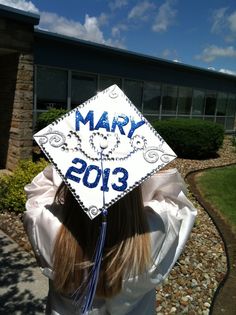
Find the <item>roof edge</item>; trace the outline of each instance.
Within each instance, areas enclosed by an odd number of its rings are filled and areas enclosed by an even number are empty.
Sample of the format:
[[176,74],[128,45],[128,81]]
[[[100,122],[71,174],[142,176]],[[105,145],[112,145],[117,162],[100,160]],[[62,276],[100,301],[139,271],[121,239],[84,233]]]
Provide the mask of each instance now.
[[28,24],[35,25],[39,25],[40,15],[35,13],[25,11],[11,7],[4,5],[0,4],[0,17],[8,18],[14,20],[22,22]]
[[48,39],[54,40],[59,42],[71,45],[90,47],[90,48],[110,52],[115,54],[119,54],[127,57],[134,58],[148,62],[157,62],[165,66],[169,66],[178,69],[182,68],[186,71],[193,71],[203,73],[205,73],[210,76],[217,76],[226,78],[232,80],[236,80],[236,76],[231,74],[221,72],[214,70],[207,69],[195,66],[189,65],[179,62],[172,61],[153,56],[135,52],[115,47],[89,41],[57,33],[52,32],[38,28],[35,28],[35,35],[39,37],[39,38]]

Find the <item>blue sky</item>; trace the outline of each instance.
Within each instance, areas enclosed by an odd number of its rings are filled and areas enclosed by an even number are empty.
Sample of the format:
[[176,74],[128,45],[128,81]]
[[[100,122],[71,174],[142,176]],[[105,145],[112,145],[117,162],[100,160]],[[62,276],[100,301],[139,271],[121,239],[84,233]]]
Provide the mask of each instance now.
[[124,49],[131,51],[203,68],[207,68],[236,75],[236,0],[200,0],[196,1],[184,0],[158,0],[154,1],[116,0],[112,1],[108,0],[35,0],[31,1],[21,0],[0,0],[1,4],[12,6],[24,10],[40,14],[40,23],[38,27],[50,31]]

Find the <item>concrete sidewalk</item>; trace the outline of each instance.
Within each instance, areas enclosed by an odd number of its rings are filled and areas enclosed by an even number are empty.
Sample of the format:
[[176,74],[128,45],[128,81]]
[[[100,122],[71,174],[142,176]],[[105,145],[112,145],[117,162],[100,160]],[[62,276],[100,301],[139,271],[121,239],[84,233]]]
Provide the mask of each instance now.
[[42,274],[34,258],[28,253],[23,250],[10,238],[6,234],[0,230],[0,314],[9,315],[7,314],[16,315],[37,315],[44,314],[44,312],[48,287],[48,280]]

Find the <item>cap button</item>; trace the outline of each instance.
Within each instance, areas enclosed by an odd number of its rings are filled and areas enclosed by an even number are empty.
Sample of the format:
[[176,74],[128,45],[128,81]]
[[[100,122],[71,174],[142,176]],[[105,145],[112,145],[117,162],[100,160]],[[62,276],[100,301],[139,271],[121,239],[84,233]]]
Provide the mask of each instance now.
[[108,143],[107,139],[105,139],[103,138],[100,143],[100,148],[102,149],[106,149],[108,147]]

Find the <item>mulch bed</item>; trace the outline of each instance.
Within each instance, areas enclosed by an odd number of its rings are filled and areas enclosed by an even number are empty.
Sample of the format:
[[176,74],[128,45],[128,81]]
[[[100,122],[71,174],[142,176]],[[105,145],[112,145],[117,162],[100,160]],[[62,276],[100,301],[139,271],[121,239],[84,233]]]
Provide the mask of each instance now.
[[[190,237],[187,243],[184,251],[168,277],[161,286],[157,288],[157,315],[181,314],[198,315],[196,314],[207,315],[211,310],[212,302],[219,286],[225,278],[227,274],[227,259],[224,242],[221,236],[211,218],[202,205],[200,205],[192,193],[189,192],[189,197],[198,210],[198,216]],[[208,168],[217,167],[236,163],[236,150],[231,143],[231,137],[225,137],[224,146],[219,150],[219,157],[207,160],[195,160],[177,159],[168,165],[168,168],[174,167],[177,168],[184,178],[191,172]],[[31,251],[31,248],[24,230],[22,222],[22,214],[16,214],[12,212],[4,211],[0,213],[0,228],[20,245],[24,250]]]

